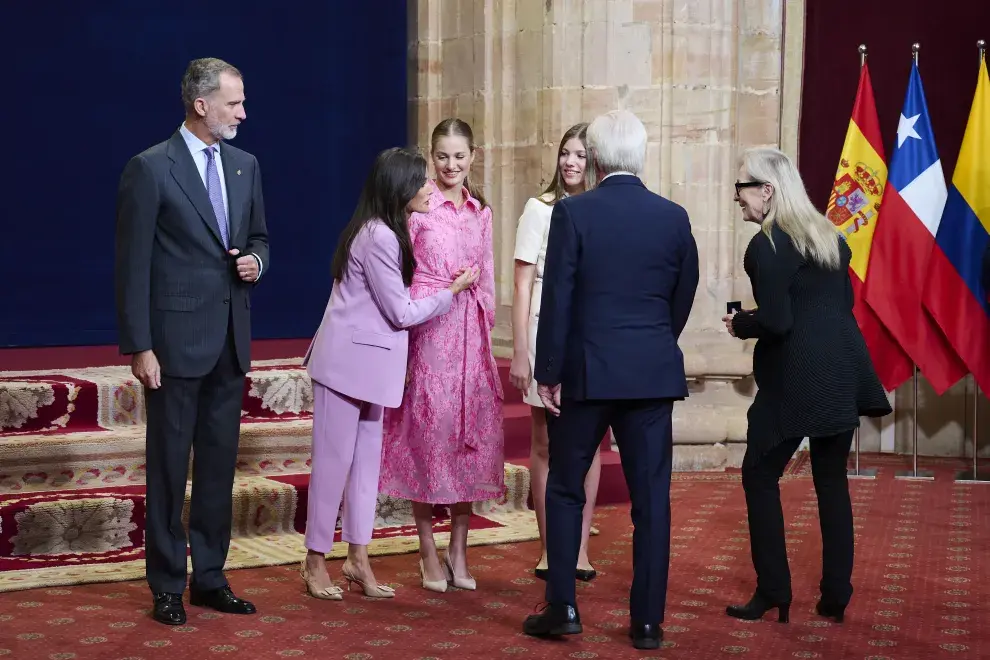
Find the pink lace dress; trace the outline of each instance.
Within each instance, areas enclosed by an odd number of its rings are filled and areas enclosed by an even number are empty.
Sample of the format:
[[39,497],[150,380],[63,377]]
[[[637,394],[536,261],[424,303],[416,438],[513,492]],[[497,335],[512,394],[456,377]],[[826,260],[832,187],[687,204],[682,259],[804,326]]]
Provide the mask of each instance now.
[[407,383],[401,407],[385,411],[380,493],[414,501],[439,504],[497,499],[504,495],[504,443],[502,406],[503,394],[491,346],[491,333],[495,320],[494,273],[491,211],[465,192],[465,201],[458,210],[434,185],[430,213],[411,215],[409,225],[417,267],[410,290],[412,299],[425,298],[450,285],[455,271],[463,265],[479,265],[482,273],[473,288],[456,295],[448,313],[410,330]]

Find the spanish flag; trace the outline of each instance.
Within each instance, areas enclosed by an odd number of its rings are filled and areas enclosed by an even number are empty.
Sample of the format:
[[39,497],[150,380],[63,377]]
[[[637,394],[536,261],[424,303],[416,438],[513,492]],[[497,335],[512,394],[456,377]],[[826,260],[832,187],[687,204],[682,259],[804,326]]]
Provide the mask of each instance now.
[[852,252],[850,275],[854,299],[853,311],[862,332],[880,380],[889,392],[913,376],[913,363],[865,301],[863,290],[866,279],[872,242],[881,201],[887,181],[887,170],[872,86],[867,65],[863,63],[856,97],[826,215],[846,240]]
[[923,298],[923,304],[984,392],[990,392],[990,311],[985,287],[990,269],[990,144],[990,81],[985,60],[981,64],[974,98],[945,206],[936,237],[936,245],[928,261],[928,279]]

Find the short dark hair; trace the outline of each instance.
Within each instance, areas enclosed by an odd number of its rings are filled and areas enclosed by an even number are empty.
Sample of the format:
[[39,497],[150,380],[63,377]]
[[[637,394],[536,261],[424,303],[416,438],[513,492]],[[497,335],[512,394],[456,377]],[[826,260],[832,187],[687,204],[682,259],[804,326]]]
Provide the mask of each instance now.
[[205,97],[219,89],[220,85],[220,77],[222,73],[227,73],[237,77],[243,79],[241,72],[234,66],[220,59],[214,58],[201,58],[190,61],[181,81],[181,90],[184,107],[188,110],[192,109],[196,99]]
[[406,207],[427,181],[427,164],[425,159],[418,151],[395,147],[384,150],[378,155],[366,180],[355,210],[351,219],[340,235],[331,266],[333,279],[342,281],[345,277],[353,241],[369,221],[380,220],[395,234],[400,246],[402,278],[407,288],[411,283],[416,264],[413,253],[406,214]]

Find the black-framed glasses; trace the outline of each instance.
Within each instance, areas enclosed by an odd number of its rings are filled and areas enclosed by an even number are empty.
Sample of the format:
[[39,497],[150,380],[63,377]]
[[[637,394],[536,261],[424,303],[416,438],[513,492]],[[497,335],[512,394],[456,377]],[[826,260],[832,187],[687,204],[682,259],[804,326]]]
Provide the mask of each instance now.
[[750,181],[740,182],[738,181],[734,183],[735,190],[735,194],[738,196],[741,190],[747,188],[759,187],[765,185],[765,182],[759,181]]

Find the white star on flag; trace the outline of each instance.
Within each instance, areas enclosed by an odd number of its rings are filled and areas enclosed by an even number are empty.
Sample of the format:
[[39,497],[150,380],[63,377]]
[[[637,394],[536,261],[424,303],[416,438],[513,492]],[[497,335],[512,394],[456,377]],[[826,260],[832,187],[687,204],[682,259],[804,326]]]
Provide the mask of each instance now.
[[898,142],[898,148],[900,148],[908,138],[913,138],[921,140],[921,136],[916,131],[914,127],[920,116],[920,113],[908,118],[901,113],[897,130]]

